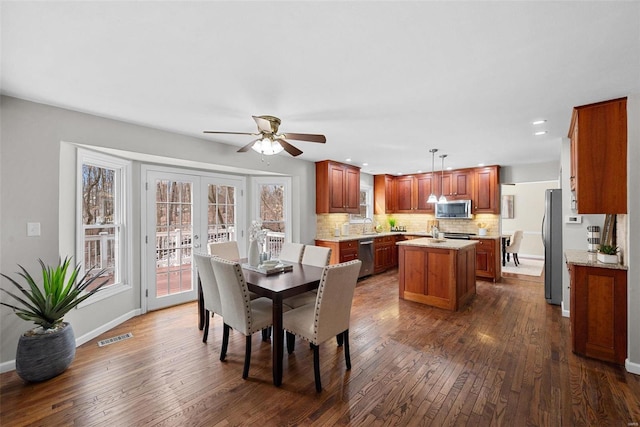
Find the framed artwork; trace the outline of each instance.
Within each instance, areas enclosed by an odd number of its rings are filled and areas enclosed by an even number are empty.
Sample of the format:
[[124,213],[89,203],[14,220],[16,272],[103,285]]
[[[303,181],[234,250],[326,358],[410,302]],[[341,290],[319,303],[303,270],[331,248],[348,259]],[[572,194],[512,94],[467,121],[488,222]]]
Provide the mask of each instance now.
[[502,198],[502,203],[501,210],[502,218],[504,218],[509,219],[514,218],[514,195],[503,195]]

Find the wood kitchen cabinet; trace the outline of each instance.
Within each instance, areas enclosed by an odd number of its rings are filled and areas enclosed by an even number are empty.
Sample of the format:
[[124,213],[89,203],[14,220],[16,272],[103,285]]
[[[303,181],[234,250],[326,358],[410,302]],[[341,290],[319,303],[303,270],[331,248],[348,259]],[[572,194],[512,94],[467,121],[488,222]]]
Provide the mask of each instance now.
[[578,214],[627,214],[627,121],[626,98],[621,98],[574,108],[568,136],[571,140],[570,187],[575,193],[576,206]]
[[476,248],[476,276],[492,280],[494,282],[499,281],[501,277],[500,246],[500,238],[483,238],[477,237],[472,239],[478,241]]
[[499,166],[489,166],[474,169],[473,190],[473,214],[485,213],[500,214],[500,196],[499,173]]
[[359,251],[358,253],[359,244],[359,240],[353,240],[337,242],[324,240],[316,240],[314,245],[318,246],[331,248],[330,264],[336,264],[353,260],[358,259]]
[[608,361],[623,365],[627,354],[627,270],[569,264],[571,293],[570,302],[570,314],[572,349],[575,353],[601,360]]
[[396,236],[386,236],[382,237],[376,237],[374,240],[374,275],[385,271],[389,269],[397,267],[398,263],[398,254],[396,244]]
[[439,176],[435,179],[438,189],[437,194],[444,194],[446,198],[454,200],[459,199],[472,199],[472,185],[474,176],[473,169],[462,169],[449,172],[445,172],[442,178],[442,187],[440,190]]
[[395,205],[396,201],[396,183],[394,177],[390,175],[374,175],[374,214],[394,213],[396,209]]
[[354,166],[332,161],[327,160],[316,163],[316,213],[347,213],[358,214],[360,211],[359,203],[360,183],[360,169]]
[[434,174],[427,174],[411,175],[395,177],[395,191],[396,197],[395,208],[395,212],[400,213],[433,213],[435,208],[434,204],[427,203],[427,199],[432,192],[435,192],[434,181]]

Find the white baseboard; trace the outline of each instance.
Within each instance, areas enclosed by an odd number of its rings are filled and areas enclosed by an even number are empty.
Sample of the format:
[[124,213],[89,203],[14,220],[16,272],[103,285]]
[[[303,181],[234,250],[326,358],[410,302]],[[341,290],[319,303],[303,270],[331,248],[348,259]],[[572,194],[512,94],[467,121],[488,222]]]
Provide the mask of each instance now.
[[625,361],[625,367],[627,371],[628,372],[633,374],[640,375],[640,363],[636,363],[632,362],[627,358]]
[[[142,313],[141,309],[136,309],[117,318],[81,336],[76,338],[76,347],[77,347],[97,337],[103,333],[117,326],[134,317],[138,316]],[[11,361],[4,362],[0,364],[0,373],[2,373],[15,370],[15,360],[9,360]]]
[[561,304],[561,312],[563,317],[569,318],[570,316],[570,311],[569,309],[565,307],[565,301],[562,301]]

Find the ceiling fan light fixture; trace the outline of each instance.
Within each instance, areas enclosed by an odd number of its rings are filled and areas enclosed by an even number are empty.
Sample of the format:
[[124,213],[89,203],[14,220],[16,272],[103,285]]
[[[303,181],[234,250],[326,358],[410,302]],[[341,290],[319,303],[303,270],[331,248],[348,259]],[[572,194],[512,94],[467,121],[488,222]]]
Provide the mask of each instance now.
[[277,140],[270,139],[267,135],[265,137],[255,142],[255,143],[252,147],[253,150],[261,154],[266,155],[275,155],[283,151],[284,148],[282,146]]

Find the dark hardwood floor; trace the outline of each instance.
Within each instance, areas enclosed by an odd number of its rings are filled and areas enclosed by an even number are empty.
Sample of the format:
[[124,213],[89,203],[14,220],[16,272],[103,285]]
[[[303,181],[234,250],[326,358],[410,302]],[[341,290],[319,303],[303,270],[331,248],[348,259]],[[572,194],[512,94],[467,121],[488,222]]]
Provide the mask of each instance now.
[[[579,357],[571,353],[569,319],[561,317],[560,308],[545,303],[542,283],[510,277],[505,283],[478,282],[476,297],[467,308],[455,313],[398,300],[397,270],[360,281],[356,290],[350,332],[352,371],[345,370],[343,353],[333,340],[321,345],[322,393],[315,393],[312,352],[305,342],[297,341],[294,355],[285,355],[283,385],[279,388],[272,386],[270,344],[261,341],[260,333],[254,336],[251,367],[247,381],[241,378],[244,353],[244,336],[231,332],[227,362],[218,361],[223,327],[218,316],[213,319],[207,345],[201,342],[202,332],[198,330],[195,302],[137,317],[77,349],[76,359],[65,373],[43,384],[24,384],[13,371],[0,376],[0,426],[36,425],[41,426],[76,425],[80,426],[193,425],[211,426],[242,425],[393,425],[618,426],[638,425],[640,418],[640,377],[626,373],[623,367]],[[134,337],[99,349],[96,341],[132,331]]]

